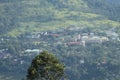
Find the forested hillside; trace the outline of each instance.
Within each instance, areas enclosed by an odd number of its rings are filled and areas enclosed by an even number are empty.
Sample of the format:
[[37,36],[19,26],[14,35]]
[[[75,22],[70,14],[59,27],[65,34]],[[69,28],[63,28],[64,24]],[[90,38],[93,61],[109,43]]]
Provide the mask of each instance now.
[[70,25],[75,25],[81,27],[117,27],[120,25],[119,22],[120,21],[119,16],[119,12],[120,6],[117,4],[113,4],[105,1],[97,0],[73,0],[34,0],[36,1],[30,0],[10,0],[12,1],[6,0],[0,0],[0,35],[9,36],[15,37],[23,33],[28,32],[34,31],[49,30],[53,30],[57,28],[64,28],[69,26]]
[[0,0],[0,80],[20,80],[26,76],[27,70],[33,58],[38,55],[42,51],[47,50],[50,52],[55,54],[65,66],[65,74],[66,80],[120,80],[120,14],[120,0]]
[[91,0],[84,0],[87,1],[88,5],[92,10],[93,13],[101,14],[107,17],[108,19],[120,22],[120,17],[119,15],[120,11],[119,13],[120,9],[120,4],[119,6],[120,2],[120,1],[116,0],[107,0],[103,1],[99,0],[95,0],[89,1]]

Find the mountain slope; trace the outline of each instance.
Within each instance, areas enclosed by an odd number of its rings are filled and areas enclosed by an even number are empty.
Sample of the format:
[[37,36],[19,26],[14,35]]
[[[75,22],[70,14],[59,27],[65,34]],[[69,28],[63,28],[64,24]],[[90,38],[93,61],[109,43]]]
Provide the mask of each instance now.
[[[38,31],[45,30],[53,30],[59,28],[64,28],[70,26],[68,25],[73,25],[81,27],[105,27],[103,26],[110,27],[118,27],[120,26],[119,22],[116,21],[116,18],[114,22],[113,20],[114,20],[115,17],[118,17],[118,16],[114,16],[110,17],[109,11],[105,12],[105,10],[111,5],[107,6],[104,3],[103,5],[104,1],[103,2],[99,0],[90,1],[90,0],[52,0],[34,0],[36,1],[30,0],[20,0],[22,1],[16,0],[7,1],[9,0],[1,0],[0,3],[0,33],[3,37],[3,35],[11,36],[15,37],[26,32]],[[107,7],[105,9],[101,8],[103,7]],[[116,12],[114,11],[114,12],[118,14],[120,12]],[[103,11],[104,13],[100,12]],[[109,14],[109,16],[107,16],[108,14]],[[100,8],[98,7],[101,6]]]

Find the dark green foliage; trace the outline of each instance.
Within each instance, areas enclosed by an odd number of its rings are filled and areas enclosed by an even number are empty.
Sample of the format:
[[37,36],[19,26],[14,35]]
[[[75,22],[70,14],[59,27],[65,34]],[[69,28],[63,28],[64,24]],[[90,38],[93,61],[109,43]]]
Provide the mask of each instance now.
[[120,14],[119,16],[120,12],[120,4],[119,6],[120,2],[116,0],[117,1],[111,0],[111,3],[110,0],[103,0],[105,1],[99,0],[91,0],[93,1],[89,0],[84,0],[87,1],[88,5],[92,10],[92,12],[103,15],[110,19],[111,20],[120,21]]
[[64,66],[54,55],[47,52],[48,51],[44,51],[42,52],[32,60],[31,66],[29,67],[28,72],[27,79],[30,80],[59,80],[63,77],[64,73]]

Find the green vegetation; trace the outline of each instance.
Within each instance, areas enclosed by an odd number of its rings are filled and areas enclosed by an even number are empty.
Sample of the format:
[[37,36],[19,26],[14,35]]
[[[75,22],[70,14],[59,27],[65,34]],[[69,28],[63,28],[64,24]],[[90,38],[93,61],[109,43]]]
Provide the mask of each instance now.
[[[65,73],[68,75],[68,80],[119,80],[120,78],[120,41],[119,39],[115,39],[115,37],[120,38],[120,7],[119,3],[115,2],[115,0],[0,0],[0,80],[4,79],[8,80],[16,80],[20,79],[26,75],[28,66],[31,65],[28,70],[28,77],[33,78],[40,73],[37,72],[36,65],[41,65],[40,61],[38,57],[42,57],[40,53],[36,58],[36,53],[23,53],[27,50],[39,49],[40,50],[47,50],[54,53],[60,60],[65,63],[66,67]],[[84,46],[78,45],[69,45],[63,44],[68,42],[70,41],[68,40],[77,41],[73,39],[77,37],[82,33],[88,33],[88,36],[91,32],[91,36],[98,34],[101,39],[103,35],[108,38],[114,38],[102,43],[88,43]],[[67,30],[71,27],[75,27],[76,28],[81,27],[76,36],[76,31]],[[44,55],[51,55],[47,57],[51,59],[52,60],[56,60],[60,62],[57,58],[50,58],[56,56],[49,54],[41,54]],[[53,69],[49,65],[48,66],[44,66],[46,71]],[[56,37],[51,36],[55,33],[60,35]],[[47,31],[50,35],[44,35]],[[54,68],[55,70],[57,65],[53,65]],[[57,30],[62,30],[62,34]],[[31,62],[33,58],[33,63],[30,64],[30,60]],[[108,37],[106,33],[111,34]],[[37,35],[38,38],[32,38]],[[31,77],[30,74],[35,74]],[[39,34],[33,34],[37,32]],[[63,65],[61,69],[64,69]],[[112,3],[108,1],[113,1]],[[66,42],[64,40],[67,38]],[[38,61],[38,64],[35,62]],[[67,31],[69,35],[67,35]],[[46,72],[43,73],[47,74]],[[58,43],[57,41],[58,38]]]
[[28,70],[27,79],[28,80],[38,80],[40,79],[45,80],[43,79],[48,80],[61,80],[64,74],[64,64],[61,63],[55,56],[51,54],[46,51],[42,51],[44,52],[41,52],[38,56],[33,59],[31,65]]
[[9,36],[16,37],[20,35],[20,34],[24,34],[26,32],[44,31],[49,30],[53,30],[61,28],[65,28],[71,25],[75,25],[81,27],[118,27],[120,26],[119,19],[119,10],[115,7],[119,7],[119,5],[115,4],[117,5],[113,6],[114,4],[111,5],[111,4],[105,1],[97,0],[92,1],[90,0],[68,0],[46,0],[34,0],[36,1],[28,0],[15,1],[13,0],[9,1],[5,0],[7,1],[0,1],[1,2],[0,5],[0,35],[3,36]]

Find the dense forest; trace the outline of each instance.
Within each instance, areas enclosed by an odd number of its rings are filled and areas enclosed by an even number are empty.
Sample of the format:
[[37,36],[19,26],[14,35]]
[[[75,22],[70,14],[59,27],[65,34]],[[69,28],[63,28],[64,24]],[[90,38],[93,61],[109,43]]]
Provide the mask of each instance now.
[[120,78],[120,21],[120,0],[0,0],[0,80],[20,80],[26,76],[28,67],[34,57],[38,55],[40,51],[47,50],[56,55],[66,67],[65,72],[66,78],[69,80],[119,80]]
[[[109,41],[111,42],[107,42],[100,44],[89,44],[91,43],[86,44],[86,47],[85,47],[78,45],[72,45],[67,47],[63,45],[53,45],[49,46],[41,45],[33,46],[31,45],[33,49],[33,47],[37,47],[44,48],[44,49],[54,53],[56,56],[60,58],[61,62],[65,64],[66,68],[65,70],[65,74],[69,80],[80,80],[78,79],[85,80],[91,80],[95,79],[99,80],[103,79],[102,80],[110,79],[108,80],[119,80],[120,76],[120,56],[120,42],[113,42]],[[23,56],[12,54],[12,55],[11,59],[10,57],[6,59],[1,59],[0,64],[0,72],[5,75],[9,77],[9,76],[13,76],[13,78],[24,78],[24,77],[26,74],[27,69],[31,62],[32,58],[34,58],[36,54],[29,56],[27,56],[23,55]],[[23,64],[22,62],[23,60]]]

